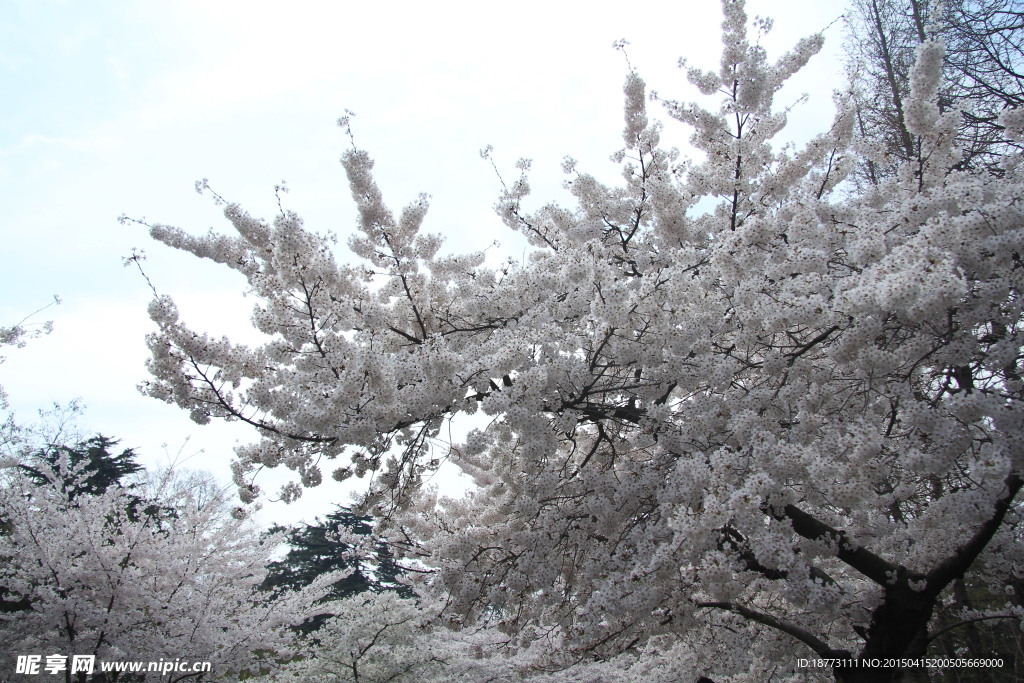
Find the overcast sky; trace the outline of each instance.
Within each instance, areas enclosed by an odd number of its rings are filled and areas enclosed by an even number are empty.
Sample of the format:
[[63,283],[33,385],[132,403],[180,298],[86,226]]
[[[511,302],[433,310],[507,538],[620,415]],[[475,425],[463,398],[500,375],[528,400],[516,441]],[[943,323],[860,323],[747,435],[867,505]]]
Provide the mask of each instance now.
[[[626,37],[630,62],[663,97],[683,100],[696,96],[675,66],[680,55],[705,68],[717,64],[720,11],[718,2],[459,2],[291,2],[0,0],[0,184],[0,325],[14,324],[58,294],[64,302],[36,318],[54,320],[54,332],[19,350],[5,350],[0,378],[19,420],[29,422],[40,407],[79,398],[88,407],[79,424],[86,434],[102,432],[138,449],[144,465],[160,464],[168,451],[201,452],[185,464],[227,481],[232,444],[253,437],[246,429],[193,425],[182,410],[140,395],[135,386],[145,378],[148,288],[138,272],[121,266],[134,247],[147,251],[146,271],[161,293],[172,294],[191,326],[216,334],[245,335],[252,302],[241,297],[245,282],[226,270],[152,243],[143,229],[118,224],[121,213],[199,232],[227,227],[217,207],[193,191],[194,180],[207,177],[217,193],[268,219],[276,212],[273,185],[288,180],[287,206],[305,217],[307,226],[348,234],[357,221],[338,159],[348,142],[335,122],[345,109],[353,110],[355,141],[375,157],[378,183],[395,211],[424,191],[432,196],[425,229],[447,235],[449,251],[479,250],[497,238],[512,256],[521,256],[522,242],[506,232],[492,212],[499,182],[478,151],[490,143],[499,166],[514,178],[517,157],[533,158],[532,183],[537,204],[562,196],[560,162],[566,154],[580,159],[580,167],[611,179],[617,171],[607,159],[621,144],[621,86],[628,67],[611,43]],[[787,105],[806,91],[812,97],[790,116],[792,136],[803,140],[830,124],[832,89],[840,87],[842,28],[838,21],[826,33],[826,48],[776,103]],[[776,58],[799,38],[823,29],[842,15],[843,3],[832,1],[750,2],[747,12],[775,17],[775,29],[764,43]],[[289,508],[267,507],[274,520],[310,519],[349,498],[327,484]],[[667,135],[681,145],[689,133],[668,123]]]

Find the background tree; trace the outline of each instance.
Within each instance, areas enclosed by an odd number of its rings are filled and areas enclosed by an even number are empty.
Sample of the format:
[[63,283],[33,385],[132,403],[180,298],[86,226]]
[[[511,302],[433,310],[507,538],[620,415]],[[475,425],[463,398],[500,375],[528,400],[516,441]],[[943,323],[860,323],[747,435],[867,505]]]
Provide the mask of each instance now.
[[[47,477],[56,472],[64,472],[68,476],[60,482],[71,500],[81,494],[94,495],[105,492],[111,486],[120,485],[123,478],[140,472],[143,468],[135,462],[135,452],[129,448],[114,456],[109,450],[118,443],[114,440],[99,434],[74,446],[59,444],[40,449],[29,455],[29,464],[18,465],[27,476],[39,486],[50,486],[54,483]],[[0,610],[13,612],[31,609],[28,598],[9,599],[9,589],[0,586]],[[7,520],[0,518],[0,533],[10,533],[14,530]],[[133,511],[137,510],[140,500],[132,495],[129,503]]]
[[[98,434],[74,445],[53,444],[34,452],[30,457],[30,463],[20,466],[32,479],[41,485],[50,483],[47,474],[63,469],[68,472],[85,473],[86,477],[75,476],[75,488],[68,491],[70,499],[81,494],[95,495],[102,493],[112,486],[125,486],[125,478],[143,471],[143,467],[136,462],[136,454],[133,449],[127,448],[116,454],[110,451],[120,442],[115,439]],[[40,470],[36,463],[43,466],[46,473]],[[58,467],[58,463],[65,463],[64,468]]]
[[414,600],[403,598],[391,591],[380,593],[365,591],[349,596],[334,605],[334,615],[307,639],[311,649],[290,663],[260,680],[278,683],[289,681],[350,681],[354,682],[475,680],[460,677],[464,670],[453,667],[460,658],[443,634],[433,633],[428,612],[419,608]]
[[[340,539],[341,534],[369,537],[372,532],[372,519],[339,505],[336,510],[321,520],[288,528],[274,526],[269,533],[283,535],[290,548],[284,558],[270,563],[263,585],[265,589],[302,589],[327,573],[348,574],[332,585],[321,601],[330,602],[366,592],[394,591],[402,597],[413,598],[412,590],[398,581],[403,572],[386,544],[376,541],[368,557],[352,557],[353,546]],[[320,628],[328,615],[323,613],[303,624],[302,631],[307,632]]]
[[[325,576],[302,591],[267,594],[259,590],[276,539],[263,537],[248,523],[232,518],[225,498],[199,505],[190,488],[178,486],[179,480],[168,474],[157,488],[139,486],[139,494],[176,514],[128,514],[134,498],[127,487],[113,486],[96,493],[85,492],[92,474],[83,462],[71,467],[64,457],[53,467],[40,462],[32,474],[15,467],[5,469],[0,487],[0,516],[8,523],[8,532],[0,537],[0,582],[10,594],[8,600],[24,600],[28,609],[0,615],[0,645],[3,671],[14,672],[14,654],[92,654],[100,661],[156,661],[170,657],[211,662],[219,679],[274,666],[276,658],[287,658],[296,644],[290,627],[301,623],[335,577]],[[109,681],[97,666],[91,681]],[[185,678],[202,680],[190,672]],[[85,683],[85,674],[75,679]]]
[[[3,420],[0,424],[0,464],[10,464],[21,460],[26,443],[26,430],[15,422],[13,414],[7,413],[2,416]],[[48,321],[40,326],[28,324],[32,317],[46,308],[44,307],[12,326],[0,326],[0,347],[9,346],[20,348],[26,344],[28,339],[49,333],[52,329],[52,321]],[[12,595],[6,585],[0,584],[0,612],[22,612],[30,606],[27,598]],[[9,406],[7,395],[2,385],[0,385],[0,411],[5,411]],[[0,534],[7,534],[10,530],[9,524],[0,516]],[[0,365],[7,359],[0,355]],[[59,304],[59,299],[54,296],[54,302]]]
[[[943,45],[931,40],[919,44],[901,108],[917,153],[862,194],[835,191],[860,159],[849,149],[857,127],[855,107],[842,106],[831,128],[798,150],[772,147],[786,120],[772,102],[781,87],[822,45],[816,35],[773,62],[748,37],[743,3],[725,1],[722,58],[716,70],[688,69],[688,80],[719,105],[665,101],[669,116],[690,127],[699,158],[679,164],[647,117],[645,84],[634,72],[627,75],[622,186],[611,187],[565,163],[578,208],[526,208],[528,161],[498,201],[501,217],[535,247],[525,262],[490,270],[481,254],[441,256],[439,238],[421,233],[425,198],[395,216],[384,203],[367,153],[353,148],[342,158],[361,221],[348,246],[363,266],[338,265],[329,239],[309,231],[287,210],[268,225],[229,203],[224,213],[238,235],[196,237],[170,226],[150,226],[153,238],[240,271],[258,301],[252,321],[271,341],[249,347],[189,330],[167,296],[153,300],[149,395],[180,405],[196,420],[237,419],[256,427],[260,442],[236,450],[235,482],[252,496],[259,469],[286,465],[306,487],[322,483],[321,465],[338,459],[334,479],[374,474],[366,505],[381,514],[406,553],[434,570],[421,588],[443,596],[446,617],[514,634],[506,649],[541,647],[557,668],[660,648],[673,650],[679,677],[745,680],[802,675],[797,658],[917,658],[936,642],[936,608],[973,567],[985,581],[1006,582],[1008,568],[1022,565],[1019,503],[1024,451],[1022,180],[1011,162],[1002,176],[964,166],[955,144],[963,116],[942,106]],[[419,486],[445,455],[473,478],[477,489],[460,500],[444,500]],[[463,443],[437,449],[434,440],[451,417],[479,411],[490,420]],[[878,682],[925,672],[837,666],[836,680]],[[1020,610],[1012,606],[984,617],[1019,621]],[[1004,113],[999,121],[1015,136],[1023,128]]]
[[1002,174],[1002,158],[1019,144],[1009,139],[998,118],[1001,112],[1024,105],[1024,4],[1017,0],[955,0],[940,3],[929,0],[852,0],[847,16],[849,57],[847,63],[861,136],[872,146],[855,177],[871,185],[892,174],[901,163],[920,157],[920,139],[908,129],[905,107],[910,90],[909,76],[917,46],[929,39],[940,39],[946,44],[939,103],[941,108],[960,112],[956,143],[963,157],[955,167]]

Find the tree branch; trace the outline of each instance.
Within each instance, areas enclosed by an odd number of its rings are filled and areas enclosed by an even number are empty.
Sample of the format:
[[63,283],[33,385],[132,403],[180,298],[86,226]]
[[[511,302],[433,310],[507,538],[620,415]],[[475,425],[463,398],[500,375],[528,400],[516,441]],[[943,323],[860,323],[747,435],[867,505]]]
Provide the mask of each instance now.
[[897,575],[905,575],[912,579],[924,578],[913,573],[898,565],[891,563],[859,545],[844,532],[827,525],[794,505],[787,505],[783,510],[783,515],[773,514],[778,519],[788,518],[797,534],[809,540],[829,539],[837,543],[836,557],[881,586],[889,586]]
[[784,622],[774,617],[734,603],[726,602],[701,602],[696,605],[702,608],[714,608],[729,611],[755,622],[775,629],[787,634],[800,641],[809,647],[822,658],[849,658],[850,654],[846,651],[836,650],[808,631],[795,625]]
[[987,522],[983,524],[965,544],[959,546],[955,554],[945,560],[927,574],[928,592],[938,594],[953,580],[962,576],[990,541],[1001,525],[1024,481],[1020,475],[1012,472],[1005,480],[1005,494],[996,501],[994,514]]

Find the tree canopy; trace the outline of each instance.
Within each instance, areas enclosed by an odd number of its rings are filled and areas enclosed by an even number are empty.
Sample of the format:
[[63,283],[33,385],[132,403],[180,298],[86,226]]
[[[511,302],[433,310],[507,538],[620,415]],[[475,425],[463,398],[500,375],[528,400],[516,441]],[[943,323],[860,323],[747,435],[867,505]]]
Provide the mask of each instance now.
[[[327,573],[300,590],[268,593],[259,590],[278,537],[263,537],[251,523],[232,518],[225,498],[204,500],[187,481],[169,472],[135,488],[143,498],[157,503],[142,512],[136,510],[137,497],[126,487],[112,486],[103,491],[88,490],[94,474],[83,461],[72,466],[62,459],[53,465],[41,461],[31,472],[12,466],[0,473],[0,516],[6,525],[0,537],[0,579],[3,601],[0,605],[0,639],[4,677],[15,671],[15,655],[60,655],[66,658],[63,670],[67,680],[106,682],[127,678],[101,669],[101,662],[166,661],[209,662],[220,679],[260,671],[264,660],[289,657],[298,647],[291,629],[312,615],[309,610],[338,576]],[[72,674],[70,659],[72,655],[95,656],[93,672]],[[173,680],[204,680],[190,670]]]
[[[740,681],[823,673],[797,668],[798,657],[861,662],[829,672],[839,681],[884,681],[916,669],[938,635],[932,624],[965,574],[1002,591],[1021,566],[1019,493],[1024,462],[1021,348],[1024,230],[1019,153],[1007,148],[996,174],[964,164],[956,140],[964,117],[941,102],[944,42],[928,35],[916,45],[900,107],[914,154],[892,160],[892,172],[857,190],[850,173],[879,150],[858,134],[856,102],[841,100],[833,123],[801,148],[777,144],[787,118],[774,101],[782,85],[820,49],[822,36],[808,37],[775,61],[749,35],[743,2],[723,0],[723,52],[716,70],[686,69],[687,80],[706,98],[698,102],[660,100],[670,118],[692,129],[693,160],[661,146],[661,124],[648,118],[646,84],[635,71],[626,76],[621,184],[610,186],[566,161],[567,184],[578,205],[529,207],[528,161],[496,206],[506,225],[530,239],[527,259],[489,268],[482,253],[445,255],[440,237],[424,232],[425,196],[395,215],[384,202],[368,152],[354,147],[341,157],[360,220],[347,244],[358,265],[336,259],[332,242],[286,209],[268,223],[229,203],[223,211],[235,234],[195,236],[173,226],[151,225],[153,239],[241,272],[257,302],[252,321],[267,343],[246,346],[191,330],[166,295],[152,301],[148,395],[182,406],[200,424],[215,418],[248,422],[260,440],[238,449],[233,472],[245,498],[257,498],[256,472],[284,465],[299,475],[281,493],[289,501],[324,478],[372,477],[364,508],[381,516],[384,533],[424,570],[420,591],[443,597],[443,616],[459,628],[485,624],[506,633],[505,652],[542,648],[551,667],[670,652],[672,675]],[[472,477],[476,489],[461,499],[447,499],[421,484],[445,460]],[[456,416],[479,413],[488,419],[461,444],[439,445],[440,430]],[[1014,108],[997,115],[1007,139],[1021,139],[1024,117]],[[1020,619],[1020,599],[984,618]],[[901,666],[872,668],[875,659],[903,658]]]

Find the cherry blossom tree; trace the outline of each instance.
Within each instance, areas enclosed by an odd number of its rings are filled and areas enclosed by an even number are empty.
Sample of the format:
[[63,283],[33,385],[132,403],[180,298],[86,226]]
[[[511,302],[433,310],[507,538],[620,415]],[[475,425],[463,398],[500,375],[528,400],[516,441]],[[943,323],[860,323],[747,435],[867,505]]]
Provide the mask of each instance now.
[[907,128],[904,109],[909,90],[909,73],[918,44],[939,37],[946,45],[939,101],[943,109],[959,110],[961,118],[955,140],[961,154],[957,167],[1002,174],[1001,158],[1020,143],[1008,138],[998,116],[1003,110],[1024,106],[1024,5],[1018,0],[952,0],[943,3],[930,0],[852,0],[846,17],[849,30],[847,68],[856,104],[856,120],[863,136],[870,137],[880,153],[864,160],[856,178],[869,184],[894,172],[900,163],[916,158],[921,152],[916,136]]
[[[670,118],[691,128],[696,158],[684,161],[660,144],[661,124],[647,118],[645,82],[632,71],[626,78],[621,185],[609,186],[566,160],[567,184],[578,206],[528,209],[528,161],[500,197],[496,210],[534,246],[526,261],[489,269],[482,254],[444,255],[441,238],[423,232],[425,197],[395,215],[385,205],[366,152],[354,147],[341,157],[360,219],[347,247],[362,263],[338,262],[331,239],[309,230],[288,210],[269,224],[228,203],[224,213],[237,234],[196,236],[169,225],[151,225],[154,239],[241,272],[257,300],[252,322],[269,340],[245,346],[190,330],[166,295],[152,301],[148,395],[182,406],[199,424],[214,418],[250,423],[260,440],[238,449],[233,473],[246,498],[258,497],[257,472],[284,465],[299,476],[281,492],[287,500],[322,482],[325,465],[335,480],[371,475],[365,506],[383,516],[391,540],[430,571],[420,589],[445,598],[444,614],[455,628],[485,624],[509,634],[503,652],[546,650],[555,668],[635,656],[671,667],[674,679],[765,680],[764,676],[830,676],[843,681],[886,681],[914,669],[937,637],[935,611],[950,602],[951,584],[970,571],[995,587],[1019,584],[1022,421],[1021,339],[1024,236],[1020,158],[1008,153],[1002,175],[958,169],[957,115],[937,106],[944,45],[926,40],[917,49],[903,111],[922,152],[859,195],[842,181],[872,148],[857,138],[852,106],[841,100],[834,123],[800,149],[776,143],[787,119],[773,104],[780,87],[820,49],[821,35],[804,40],[774,62],[749,36],[743,2],[724,0],[722,60],[716,70],[686,69],[687,80],[718,105],[661,100]],[[420,485],[446,459],[474,479],[476,488],[462,499],[446,499]],[[446,421],[481,412],[488,421],[462,444],[438,442]],[[896,668],[799,668],[799,657],[868,662],[875,658],[908,658]],[[1013,605],[985,614],[960,613],[953,630],[979,618],[1014,624],[1022,610]],[[1024,117],[1009,109],[1000,124],[1019,139]]]
[[366,592],[348,597],[335,603],[333,619],[326,621],[310,640],[308,651],[285,667],[267,677],[268,681],[408,681],[456,680],[455,672],[451,667],[456,649],[449,646],[445,638],[432,633],[429,612],[418,607],[414,600],[400,597],[394,592],[375,593]]
[[[219,677],[276,666],[275,658],[287,658],[295,646],[292,628],[309,616],[313,602],[324,594],[330,574],[306,590],[269,594],[259,590],[266,564],[280,538],[264,537],[248,523],[232,517],[225,497],[201,498],[174,473],[165,473],[155,486],[110,487],[100,493],[85,493],[92,474],[84,463],[74,466],[66,455],[54,465],[36,463],[34,477],[20,467],[5,468],[0,485],[0,517],[5,525],[0,540],[0,585],[5,586],[5,606],[18,605],[0,613],[3,678],[15,672],[15,655],[78,655],[92,655],[99,661],[170,661],[209,662]],[[98,664],[90,681],[108,680]],[[84,683],[85,674],[71,676],[70,666],[64,675]],[[137,504],[140,497],[154,504],[143,509]],[[174,675],[196,680],[195,672]]]
[[544,683],[594,681],[602,682],[672,680],[671,656],[618,657],[608,662],[586,662],[553,671],[546,670],[551,658],[543,643],[518,649],[513,657],[506,650],[509,635],[491,627],[452,630],[436,617],[438,605],[416,601],[389,591],[379,593],[365,592],[347,597],[334,603],[332,616],[304,640],[305,647],[288,663],[257,679],[252,683],[278,683],[315,681],[350,682],[418,681],[424,683],[446,683],[452,680],[506,682],[529,680]]
[[[60,299],[55,295],[51,303],[40,308],[14,325],[0,326],[0,349],[5,346],[20,348],[24,347],[28,340],[51,332],[53,327],[52,320],[41,323],[33,323],[32,319],[37,315],[51,306],[60,303]],[[5,412],[9,409],[8,395],[0,384],[0,412],[0,416],[3,420],[0,424],[0,457],[15,457],[18,450],[24,445],[26,437],[24,428],[15,422],[13,414]],[[0,366],[5,362],[6,358],[0,354]]]

